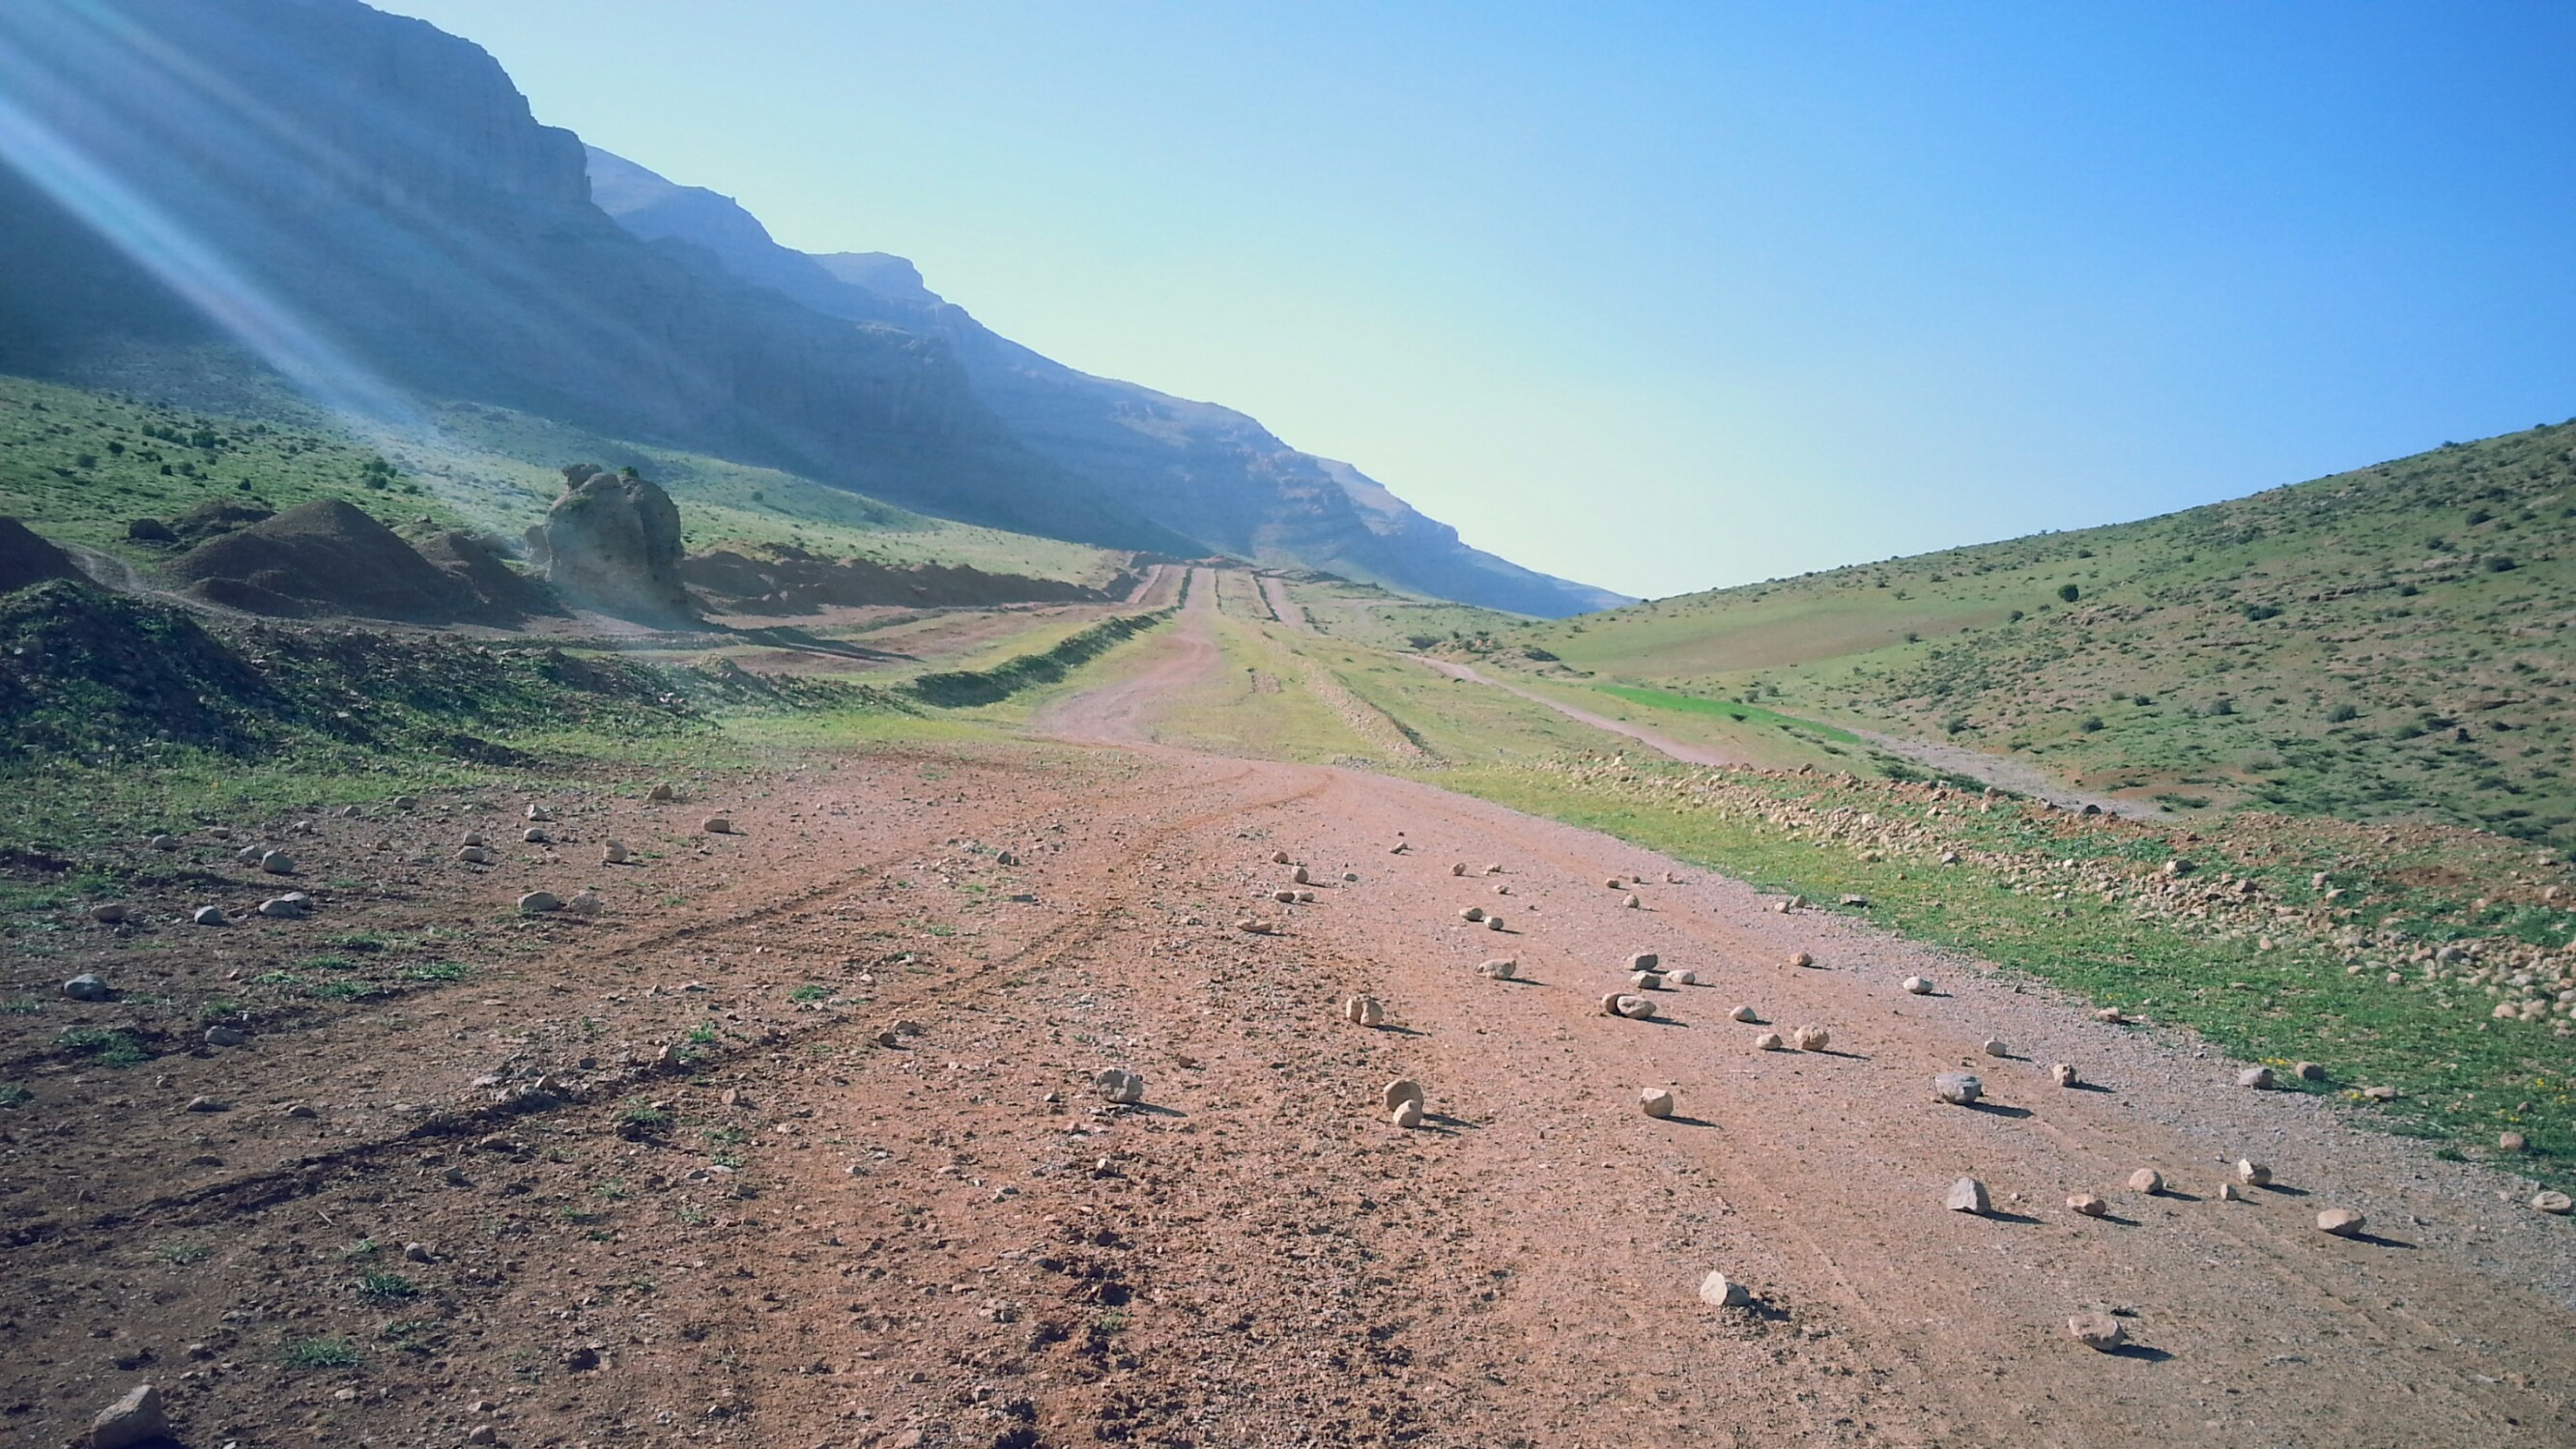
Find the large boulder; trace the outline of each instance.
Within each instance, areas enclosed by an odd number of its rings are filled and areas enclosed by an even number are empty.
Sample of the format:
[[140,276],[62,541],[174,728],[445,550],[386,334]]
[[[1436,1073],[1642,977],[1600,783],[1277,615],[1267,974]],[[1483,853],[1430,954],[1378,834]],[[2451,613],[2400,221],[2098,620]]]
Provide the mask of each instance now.
[[606,613],[643,622],[692,621],[696,615],[680,575],[682,544],[679,515],[668,493],[646,479],[578,464],[565,468],[566,492],[553,504],[545,524],[547,579],[569,598]]

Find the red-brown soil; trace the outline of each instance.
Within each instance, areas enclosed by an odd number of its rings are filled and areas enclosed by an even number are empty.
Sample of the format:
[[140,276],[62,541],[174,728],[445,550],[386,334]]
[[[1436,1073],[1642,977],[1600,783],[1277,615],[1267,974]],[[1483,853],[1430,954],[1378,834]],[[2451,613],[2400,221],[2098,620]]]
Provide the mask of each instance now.
[[[1151,682],[1054,711],[1055,745],[877,749],[652,806],[634,789],[555,792],[555,847],[521,845],[515,797],[283,833],[321,907],[310,920],[186,926],[184,908],[277,891],[201,834],[180,852],[204,884],[139,906],[140,925],[75,923],[13,941],[8,985],[44,1013],[0,1017],[0,1076],[33,1094],[0,1116],[0,1424],[15,1443],[59,1445],[135,1382],[160,1385],[184,1443],[452,1445],[487,1424],[500,1444],[981,1445],[2563,1445],[2576,1439],[2570,1224],[2497,1199],[2480,1171],[2350,1127],[2320,1099],[2234,1088],[2234,1066],[2177,1034],[2100,1024],[2066,1001],[1837,918],[1771,911],[1756,893],[1604,838],[1412,784],[1324,768],[1212,759],[1149,745]],[[359,971],[403,992],[336,1004],[254,984],[357,931],[385,938]],[[1658,1021],[1609,1019],[1596,1004],[1640,949],[1714,984],[1657,993]],[[162,1054],[122,1071],[50,1046],[66,1027],[125,1025]],[[517,892],[592,884],[601,917],[516,917]],[[250,1002],[247,1046],[191,1049],[202,1005]],[[2136,1346],[2101,1355],[2065,1336],[2069,1314],[2116,1309]],[[1937,1105],[1929,1085],[1945,1069],[1984,1075],[1991,1111]],[[1399,1075],[1428,1090],[1425,1126],[1391,1127],[1379,1091]],[[1184,627],[1143,674],[1166,687],[1207,665]],[[1754,1052],[1756,1032],[1828,1025],[1830,1052]],[[1945,1212],[1943,1191],[1965,1173],[1992,1186],[1996,1217]],[[1089,1082],[1112,1065],[1145,1074],[1141,1106],[1107,1105]],[[356,1368],[293,1367],[290,1343],[346,1339]],[[1314,904],[1274,904],[1283,849],[1314,876]],[[2268,1161],[2278,1185],[2218,1199],[2237,1155]],[[2366,1210],[2373,1237],[2334,1239],[2311,1226],[2325,1206]],[[1695,1292],[1712,1268],[1750,1287],[1750,1307],[1709,1308]],[[124,999],[83,1006],[51,991],[89,968]],[[448,859],[462,829],[504,841],[489,868]],[[1387,1027],[1346,1025],[1339,1003],[1362,990],[1386,1002]],[[411,983],[396,966],[465,961],[462,982]],[[400,1273],[417,1296],[370,1302],[367,1274]],[[1676,1118],[1640,1114],[1645,1086],[1677,1091]],[[1508,953],[1528,981],[1489,981],[1474,966]],[[2048,1063],[2074,1062],[2094,1090],[2056,1088]],[[2151,1165],[2174,1185],[2157,1197],[2123,1185]],[[1503,912],[1499,934],[1457,919],[1469,904]],[[2110,1200],[2099,1220],[2063,1209],[2077,1191]],[[613,835],[642,863],[592,865]]]

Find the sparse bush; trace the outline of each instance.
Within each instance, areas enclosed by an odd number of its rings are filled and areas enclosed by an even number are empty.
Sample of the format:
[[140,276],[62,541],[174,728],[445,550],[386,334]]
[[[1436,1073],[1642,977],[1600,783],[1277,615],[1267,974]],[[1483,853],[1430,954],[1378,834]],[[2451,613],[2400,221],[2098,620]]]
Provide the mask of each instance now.
[[2104,720],[2098,716],[2086,716],[2079,724],[2079,729],[2083,732],[2089,734],[2099,732],[2106,728]]
[[2061,586],[2057,591],[2058,597],[2062,600],[2069,603],[2077,601],[2080,596],[2080,588],[2075,584],[2070,582]]
[[2348,703],[2334,705],[2327,713],[2326,718],[2329,724],[2336,724],[2348,722],[2358,717],[2359,712],[2356,707]]

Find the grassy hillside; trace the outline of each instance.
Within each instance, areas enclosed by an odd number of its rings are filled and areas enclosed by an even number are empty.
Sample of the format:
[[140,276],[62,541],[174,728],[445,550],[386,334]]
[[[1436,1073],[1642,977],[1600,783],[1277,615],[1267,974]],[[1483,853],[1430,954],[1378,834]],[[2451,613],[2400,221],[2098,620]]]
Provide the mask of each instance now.
[[227,415],[153,404],[18,378],[0,377],[0,511],[59,541],[100,548],[146,564],[164,555],[125,543],[126,522],[139,517],[172,517],[212,497],[281,509],[318,497],[343,497],[393,522],[426,515],[441,524],[514,536],[540,519],[562,486],[556,467],[574,459],[637,468],[672,491],[692,550],[733,541],[791,543],[836,556],[862,556],[890,564],[945,563],[1099,585],[1116,573],[1125,559],[1094,548],[933,519],[785,473],[617,440],[495,408],[460,403],[439,410],[431,426],[398,434],[361,436],[287,401],[245,397],[243,413]]
[[1579,619],[1503,626],[1452,648],[1576,684],[1638,686],[2022,755],[2086,787],[2199,812],[2249,803],[2294,813],[2439,819],[2561,845],[2576,844],[2576,782],[2568,778],[2576,683],[2576,424],[2497,437],[2138,523],[2038,536],[1667,600]]

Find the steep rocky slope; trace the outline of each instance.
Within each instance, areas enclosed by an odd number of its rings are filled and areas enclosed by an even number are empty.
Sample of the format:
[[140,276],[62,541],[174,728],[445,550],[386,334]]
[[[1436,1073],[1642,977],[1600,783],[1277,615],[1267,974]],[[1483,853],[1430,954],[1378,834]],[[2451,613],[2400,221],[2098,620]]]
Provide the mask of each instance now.
[[896,326],[945,341],[981,399],[1032,449],[1102,488],[1122,504],[1215,550],[1266,562],[1303,565],[1492,608],[1550,617],[1615,606],[1626,597],[1527,570],[1464,544],[1453,528],[1422,515],[1355,467],[1295,450],[1242,412],[1080,372],[1002,337],[926,288],[910,261],[874,252],[812,256],[777,245],[758,220],[726,196],[678,184],[593,146],[588,154],[595,201],[636,235],[665,245],[674,257],[855,323]]
[[630,236],[590,204],[582,146],[571,133],[538,125],[498,64],[471,43],[348,0],[39,0],[0,9],[0,102],[20,117],[0,160],[0,369],[146,385],[179,365],[220,374],[241,364],[220,354],[237,347],[338,402],[394,413],[419,400],[469,399],[792,471],[957,518],[1113,546],[1187,551],[1192,545],[1023,447],[976,397],[952,351],[932,337],[825,316],[769,290],[684,264]]

